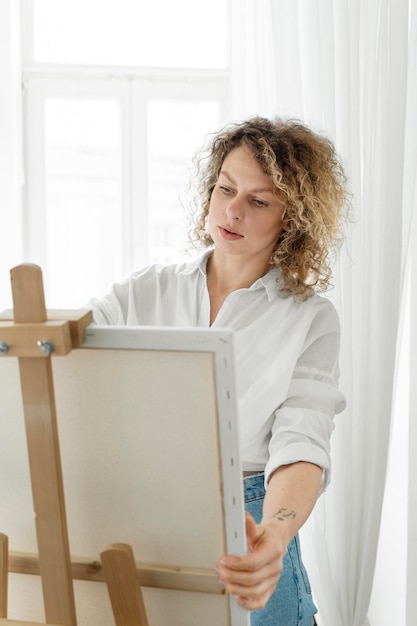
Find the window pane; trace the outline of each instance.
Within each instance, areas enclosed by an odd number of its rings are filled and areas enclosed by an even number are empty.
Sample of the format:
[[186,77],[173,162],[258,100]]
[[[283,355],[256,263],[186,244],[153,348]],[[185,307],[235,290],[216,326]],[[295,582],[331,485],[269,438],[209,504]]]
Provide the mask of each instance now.
[[193,156],[202,146],[206,135],[215,131],[219,124],[219,106],[217,102],[153,101],[148,104],[148,151],[149,201],[149,234],[153,260],[160,263],[174,262],[181,257],[181,253],[187,246],[187,238],[188,226],[185,218],[186,210],[181,201],[189,181],[189,174]]
[[47,264],[45,272],[49,306],[82,306],[93,295],[107,291],[110,282],[121,275],[122,247],[121,133],[120,106],[116,100],[80,99],[47,99],[45,107],[45,133]]
[[227,24],[227,0],[211,0],[207,3],[194,0],[90,0],[72,0],[68,3],[55,0],[34,0],[34,62],[56,63],[181,67],[204,67],[221,68],[227,65],[227,49],[226,40]]

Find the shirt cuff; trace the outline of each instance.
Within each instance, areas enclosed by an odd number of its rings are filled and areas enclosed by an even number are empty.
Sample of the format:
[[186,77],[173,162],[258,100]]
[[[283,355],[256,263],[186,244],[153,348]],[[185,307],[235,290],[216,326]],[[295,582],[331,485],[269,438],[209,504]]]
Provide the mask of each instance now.
[[321,448],[307,443],[295,443],[287,446],[282,450],[270,457],[265,468],[265,490],[272,474],[281,466],[293,464],[299,462],[308,462],[317,465],[323,469],[319,495],[321,495],[327,488],[330,482],[331,466],[330,456]]

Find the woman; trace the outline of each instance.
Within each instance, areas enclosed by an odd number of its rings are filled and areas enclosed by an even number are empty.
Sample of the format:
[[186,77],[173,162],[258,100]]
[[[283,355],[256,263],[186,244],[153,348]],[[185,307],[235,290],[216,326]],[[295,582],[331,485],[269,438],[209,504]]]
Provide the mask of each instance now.
[[200,191],[201,207],[194,231],[195,238],[209,249],[196,261],[163,267],[153,266],[134,274],[128,281],[114,286],[112,292],[100,301],[92,301],[96,323],[109,324],[234,327],[239,414],[245,493],[248,554],[239,556],[225,555],[218,564],[219,583],[251,612],[252,626],[313,626],[316,609],[301,558],[297,534],[329,480],[330,463],[329,444],[335,414],[344,408],[344,398],[338,390],[339,321],[331,302],[317,294],[329,286],[330,275],[329,250],[338,242],[345,198],[344,174],[331,143],[298,122],[253,118],[225,129],[213,138],[204,167],[200,161]]

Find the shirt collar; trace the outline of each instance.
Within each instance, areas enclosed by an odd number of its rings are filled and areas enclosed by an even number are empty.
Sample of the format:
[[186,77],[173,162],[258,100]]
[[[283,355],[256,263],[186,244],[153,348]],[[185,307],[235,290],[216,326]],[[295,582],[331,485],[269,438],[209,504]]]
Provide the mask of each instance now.
[[250,289],[255,288],[259,284],[261,284],[267,293],[268,299],[271,302],[279,298],[285,298],[287,294],[282,289],[283,286],[281,272],[279,268],[275,267],[268,272],[260,278],[252,285]]
[[[257,280],[249,287],[249,291],[254,291],[258,289],[265,289],[269,301],[272,302],[278,297],[285,298],[288,294],[283,291],[282,286],[283,286],[281,272],[279,268],[275,267]],[[182,271],[183,274],[191,274],[199,270],[206,279],[207,276],[207,262],[213,251],[211,247],[195,259],[187,263]]]
[[207,263],[208,259],[211,255],[213,250],[210,248],[196,258],[192,260],[185,263],[180,273],[187,275],[199,271],[205,276],[207,275]]

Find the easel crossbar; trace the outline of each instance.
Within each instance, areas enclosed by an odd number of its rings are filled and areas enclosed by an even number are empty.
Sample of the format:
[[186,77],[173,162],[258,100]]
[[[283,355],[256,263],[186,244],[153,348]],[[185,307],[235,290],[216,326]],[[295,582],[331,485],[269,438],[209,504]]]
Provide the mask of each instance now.
[[[217,575],[214,571],[204,568],[194,568],[165,565],[155,565],[136,561],[136,574],[138,584],[142,587],[147,587],[185,591],[189,591],[219,595],[224,594],[224,590],[219,584]],[[105,582],[104,573],[100,561],[93,558],[89,559],[76,557],[72,557],[71,562],[72,579],[96,582]],[[9,573],[40,575],[38,556],[34,554],[14,552],[9,553]]]
[[0,321],[0,340],[9,346],[7,357],[41,357],[45,358],[45,354],[40,347],[40,343],[47,341],[53,346],[53,355],[63,356],[68,354],[72,351],[72,346],[69,323],[66,321],[47,321],[41,324],[37,323],[26,323],[16,324],[11,321]]
[[[37,622],[22,622],[21,620],[9,619],[2,619],[0,616],[0,626],[42,626]],[[60,626],[57,624],[48,624],[48,626]]]
[[[37,328],[40,329],[43,327],[53,326],[64,322],[68,323],[69,327],[70,341],[73,348],[79,348],[83,341],[85,329],[93,320],[93,316],[91,311],[87,309],[68,310],[66,309],[46,309],[46,315],[47,319],[43,322],[37,324]],[[9,328],[7,322],[12,322],[14,319],[14,313],[13,309],[7,309],[0,313],[0,330],[2,327]],[[19,323],[19,329],[24,328],[24,324]],[[8,353],[9,356],[19,356],[18,354]],[[7,330],[5,332],[11,332]]]

